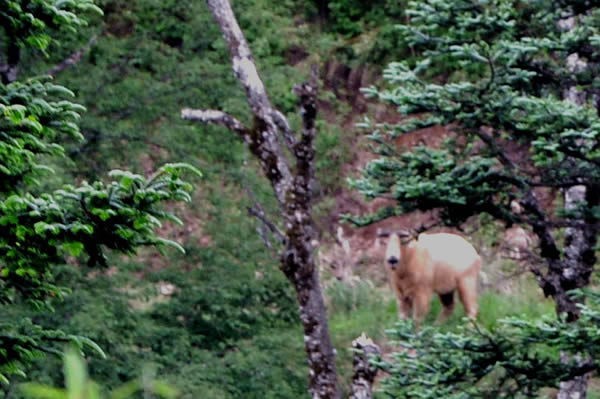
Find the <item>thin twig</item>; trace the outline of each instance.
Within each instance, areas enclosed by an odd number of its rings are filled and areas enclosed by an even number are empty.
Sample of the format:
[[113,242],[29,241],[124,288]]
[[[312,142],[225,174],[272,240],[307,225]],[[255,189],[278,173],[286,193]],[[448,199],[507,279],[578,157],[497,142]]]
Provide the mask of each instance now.
[[206,123],[211,123],[223,126],[234,132],[244,139],[248,144],[250,141],[250,131],[245,125],[230,115],[224,112],[216,110],[196,110],[187,108],[181,109],[181,117],[186,120],[199,121]]
[[275,124],[283,136],[287,149],[292,153],[294,152],[294,148],[297,144],[297,140],[293,132],[290,127],[288,122],[284,115],[279,111],[273,108],[271,116]]
[[97,40],[98,35],[93,35],[89,40],[85,46],[80,49],[76,51],[70,56],[60,63],[51,68],[47,73],[48,75],[53,76],[74,65],[79,62],[82,57],[92,46]]
[[266,216],[265,212],[259,204],[255,204],[255,207],[246,207],[249,214],[255,217],[261,221],[274,235],[277,239],[278,242],[282,244],[286,242],[286,239],[284,235],[270,219]]
[[274,234],[278,243],[283,244],[286,242],[285,234],[270,220],[264,208],[258,200],[254,192],[248,183],[246,178],[242,180],[243,188],[253,205],[248,207],[247,208],[248,213],[258,219],[262,223],[259,233],[265,244],[269,249],[273,250],[273,247],[264,229],[265,227]]

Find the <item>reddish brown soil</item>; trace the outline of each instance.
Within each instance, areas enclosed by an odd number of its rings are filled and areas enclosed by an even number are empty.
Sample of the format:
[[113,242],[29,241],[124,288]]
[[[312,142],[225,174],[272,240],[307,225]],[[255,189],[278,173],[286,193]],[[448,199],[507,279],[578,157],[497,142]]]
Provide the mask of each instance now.
[[[322,71],[326,88],[332,90],[340,101],[344,101],[351,105],[352,110],[344,120],[342,128],[348,135],[351,145],[353,156],[352,161],[343,167],[341,178],[358,177],[364,165],[376,156],[368,149],[367,140],[354,125],[366,115],[376,122],[398,123],[402,117],[394,107],[378,103],[369,103],[358,90],[373,83],[377,75],[363,67],[353,69],[333,61],[325,64]],[[377,241],[377,233],[416,228],[434,222],[433,212],[416,212],[406,215],[390,218],[363,228],[356,228],[347,224],[342,224],[343,235],[348,242],[352,252],[350,268],[366,267],[379,262],[383,255],[383,244]],[[337,228],[340,224],[340,215],[345,214],[361,215],[371,213],[392,203],[388,200],[378,199],[368,202],[357,193],[346,188],[342,188],[333,194],[335,204],[323,222],[325,231],[332,237],[336,237]],[[400,152],[408,150],[419,145],[431,147],[439,147],[443,140],[453,135],[450,127],[435,126],[399,136],[395,141],[396,146]],[[534,169],[529,161],[528,147],[512,142],[503,142],[503,146],[509,159],[527,174],[533,175]],[[538,189],[534,192],[544,209],[553,209],[556,193],[550,190]],[[321,252],[328,257],[335,257],[340,251],[340,242],[336,243],[324,237],[325,242]],[[320,105],[320,110],[328,121],[335,123],[340,118],[326,101]]]

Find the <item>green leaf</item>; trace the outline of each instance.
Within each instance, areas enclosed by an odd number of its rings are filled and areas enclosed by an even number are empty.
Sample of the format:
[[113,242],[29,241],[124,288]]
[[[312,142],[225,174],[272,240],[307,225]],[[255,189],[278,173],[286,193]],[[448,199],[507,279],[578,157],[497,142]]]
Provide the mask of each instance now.
[[174,241],[166,239],[159,237],[153,238],[153,242],[159,245],[163,245],[172,247],[184,254],[186,253],[185,249],[178,243]]
[[28,397],[32,399],[66,399],[69,397],[66,390],[35,383],[26,383],[19,386],[19,387],[24,396]]
[[41,235],[43,235],[46,231],[50,230],[51,231],[53,229],[52,226],[45,222],[44,222],[41,221],[34,224],[34,227],[36,234]]
[[153,392],[162,397],[166,399],[173,399],[180,395],[180,391],[166,383],[159,381],[152,381],[152,388]]
[[71,255],[75,257],[79,256],[84,248],[84,247],[83,243],[76,241],[72,242],[68,242],[62,245],[63,249],[70,253]]
[[107,359],[107,355],[106,354],[98,344],[92,340],[86,337],[82,337],[80,336],[78,337],[77,337],[79,342],[86,347],[90,348],[94,351],[100,356],[104,359]]
[[139,379],[137,379],[122,385],[114,390],[109,394],[109,399],[127,399],[133,396],[137,392],[141,389],[141,383]]
[[65,353],[64,358],[64,367],[65,383],[68,394],[68,399],[82,399],[86,389],[86,385],[88,381],[87,376],[87,370],[85,364],[78,351],[74,347],[69,347]]
[[188,171],[199,177],[203,176],[202,175],[201,171],[193,166],[187,163],[170,163],[162,166],[158,171],[163,171],[168,173],[173,174],[180,171]]

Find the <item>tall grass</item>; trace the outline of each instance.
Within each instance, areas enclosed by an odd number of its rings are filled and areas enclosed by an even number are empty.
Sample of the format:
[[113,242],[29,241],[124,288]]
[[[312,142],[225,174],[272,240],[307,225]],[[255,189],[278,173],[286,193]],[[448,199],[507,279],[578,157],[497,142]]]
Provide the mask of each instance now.
[[[334,280],[327,282],[325,291],[330,319],[330,327],[333,343],[338,352],[337,362],[340,373],[340,380],[344,389],[348,389],[352,374],[352,359],[351,342],[364,332],[382,348],[383,353],[388,353],[397,349],[390,344],[385,333],[397,320],[396,303],[392,292],[388,287],[378,288],[368,280],[357,279],[352,285]],[[544,298],[535,281],[530,276],[517,278],[513,283],[510,294],[488,290],[480,293],[479,302],[480,309],[477,320],[480,325],[488,329],[496,329],[500,320],[509,316],[517,316],[530,319],[554,313],[554,304],[551,299]],[[457,294],[455,294],[456,307],[452,316],[439,328],[443,331],[452,331],[465,324],[465,312]],[[431,309],[423,323],[433,325],[441,308],[440,300],[434,295],[431,304]]]
[[[527,277],[518,280],[510,293],[502,293],[492,290],[488,290],[480,293],[478,300],[479,306],[479,312],[477,318],[477,322],[482,326],[488,329],[492,329],[496,328],[501,320],[509,316],[518,316],[527,319],[534,319],[555,312],[554,304],[551,299],[544,298],[539,288],[532,278]],[[442,327],[444,329],[453,329],[465,323],[463,319],[466,315],[464,309],[457,295],[455,296],[456,306],[453,315],[446,321]],[[433,299],[431,309],[426,319],[426,323],[434,323],[435,319],[441,308],[439,300]]]

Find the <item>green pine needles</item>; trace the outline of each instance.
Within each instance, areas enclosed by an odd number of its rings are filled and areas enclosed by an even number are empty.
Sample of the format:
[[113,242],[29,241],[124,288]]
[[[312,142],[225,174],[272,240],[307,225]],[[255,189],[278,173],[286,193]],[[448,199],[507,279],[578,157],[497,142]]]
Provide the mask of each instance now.
[[[426,1],[410,3],[410,25],[398,25],[407,42],[423,55],[417,60],[390,64],[383,75],[391,87],[383,90],[372,87],[363,90],[366,95],[394,105],[405,118],[397,124],[375,124],[367,118],[360,126],[373,130],[370,137],[376,144],[375,150],[383,157],[366,166],[362,178],[351,181],[351,185],[370,198],[388,196],[398,200],[399,212],[442,207],[453,222],[464,221],[468,216],[485,211],[501,218],[509,218],[509,201],[534,187],[565,187],[577,182],[597,183],[599,179],[600,149],[598,142],[600,123],[593,99],[579,106],[562,99],[564,92],[573,86],[594,93],[600,81],[589,71],[597,68],[598,20],[600,13],[592,6],[587,14],[577,10],[580,23],[574,30],[560,29],[561,21],[574,13],[570,6],[555,7],[544,1],[493,1]],[[391,141],[399,135],[435,125],[450,126],[451,133],[445,150],[421,148],[402,155]],[[586,56],[588,67],[585,71],[569,72],[567,57],[575,51]],[[512,152],[521,149],[518,158],[508,153],[510,145]],[[468,203],[471,211],[465,213],[460,207]]]
[[[559,382],[597,369],[596,361],[600,347],[600,312],[598,308],[600,296],[591,292],[577,294],[585,295],[591,304],[581,305],[582,315],[575,323],[569,323],[549,316],[536,320],[525,320],[519,317],[510,317],[502,320],[494,330],[490,331],[471,321],[465,320],[466,325],[453,332],[440,332],[439,328],[427,326],[416,332],[409,321],[399,323],[388,332],[402,350],[393,354],[390,360],[377,359],[373,363],[391,375],[383,381],[382,390],[394,398],[447,398],[451,399],[484,398],[516,398],[537,397],[541,388],[558,386]],[[560,352],[577,353],[579,357],[566,362],[560,357]]]
[[[385,392],[400,398],[534,397],[542,387],[557,387],[559,383],[595,369],[600,328],[597,295],[587,294],[591,304],[583,306],[584,298],[566,294],[589,284],[596,258],[600,202],[600,119],[598,115],[600,78],[600,3],[591,1],[426,0],[409,2],[407,23],[398,26],[404,41],[418,55],[406,61],[391,63],[384,72],[385,88],[364,88],[364,93],[396,108],[403,118],[397,123],[377,123],[366,118],[361,126],[369,130],[373,151],[380,156],[365,167],[360,178],[350,179],[350,185],[368,198],[393,199],[393,205],[370,215],[347,217],[360,226],[413,210],[437,210],[444,224],[459,226],[473,216],[485,213],[508,225],[519,224],[531,230],[539,238],[539,247],[532,250],[529,265],[545,295],[554,298],[560,317],[533,321],[515,317],[503,320],[496,329],[487,332],[474,323],[455,333],[441,333],[429,326],[417,333],[404,323],[391,333],[408,349],[377,365],[390,373],[383,386]],[[431,147],[425,135],[423,145],[412,148],[399,148],[397,137],[440,125],[446,127],[447,134],[441,146]],[[542,195],[558,199],[575,186],[585,187],[584,199],[557,211],[539,199]]]

